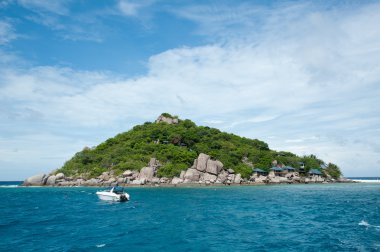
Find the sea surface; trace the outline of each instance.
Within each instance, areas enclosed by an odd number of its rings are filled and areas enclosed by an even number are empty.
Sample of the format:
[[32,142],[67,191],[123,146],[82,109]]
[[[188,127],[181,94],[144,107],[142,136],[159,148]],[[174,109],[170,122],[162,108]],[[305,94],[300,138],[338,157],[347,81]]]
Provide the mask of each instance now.
[[14,187],[0,185],[0,251],[380,251],[380,183],[296,185],[252,186],[177,188],[126,188],[132,200],[124,203],[111,203],[100,201],[94,193],[100,188],[80,188]]

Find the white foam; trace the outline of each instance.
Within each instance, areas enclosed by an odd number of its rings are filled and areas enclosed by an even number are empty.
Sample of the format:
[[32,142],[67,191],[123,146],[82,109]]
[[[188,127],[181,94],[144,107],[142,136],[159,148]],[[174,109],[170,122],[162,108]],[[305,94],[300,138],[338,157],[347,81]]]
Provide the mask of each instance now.
[[100,248],[105,246],[107,244],[98,244],[100,245],[96,245],[96,247]]
[[380,180],[366,180],[356,179],[351,180],[355,182],[366,183],[380,183]]
[[14,188],[19,186],[17,185],[0,185],[0,187],[9,188]]
[[359,222],[358,225],[367,227],[368,228],[372,227],[376,229],[376,231],[380,231],[380,226],[372,225],[367,222],[363,220]]
[[363,220],[362,221],[358,223],[358,225],[363,226],[369,227],[371,225],[369,223]]

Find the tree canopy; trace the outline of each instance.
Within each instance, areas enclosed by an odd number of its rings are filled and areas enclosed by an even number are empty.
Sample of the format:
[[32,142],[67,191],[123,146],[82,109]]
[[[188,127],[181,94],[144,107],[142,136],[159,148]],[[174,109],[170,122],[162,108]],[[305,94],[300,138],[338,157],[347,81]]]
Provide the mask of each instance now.
[[[103,172],[112,170],[117,174],[127,170],[139,170],[146,165],[152,157],[156,158],[164,165],[158,170],[158,175],[168,177],[178,176],[182,170],[189,168],[200,153],[208,154],[214,159],[220,160],[226,168],[231,168],[244,177],[248,177],[252,172],[252,167],[241,161],[244,157],[256,167],[268,171],[274,159],[280,164],[292,166],[298,169],[303,163],[306,171],[313,169],[319,169],[325,163],[313,155],[301,157],[289,152],[270,150],[267,143],[256,139],[250,139],[205,126],[198,126],[190,120],[179,120],[179,124],[168,124],[164,122],[156,123],[147,122],[142,125],[137,125],[127,132],[119,134],[92,148],[85,148],[65,163],[57,172],[62,172],[69,176],[77,176],[94,177],[99,175]],[[330,175],[338,178],[341,174],[338,166],[330,163],[327,167]]]

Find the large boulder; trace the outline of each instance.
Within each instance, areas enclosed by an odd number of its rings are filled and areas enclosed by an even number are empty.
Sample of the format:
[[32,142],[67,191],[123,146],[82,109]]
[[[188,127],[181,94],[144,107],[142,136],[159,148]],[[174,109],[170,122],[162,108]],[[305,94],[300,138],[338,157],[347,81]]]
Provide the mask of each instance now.
[[119,178],[121,177],[117,178],[117,183],[125,183],[127,179],[128,178]]
[[55,175],[51,175],[53,176],[49,176],[46,181],[46,185],[52,186],[56,184],[56,181],[57,179]]
[[131,170],[128,170],[124,171],[122,175],[125,177],[129,177],[133,175],[133,172]]
[[104,181],[108,181],[110,178],[110,173],[108,172],[103,172],[98,178]]
[[145,167],[141,169],[138,179],[140,180],[145,179],[148,181],[151,181],[154,176],[155,170],[153,167]]
[[213,160],[209,159],[207,162],[206,172],[210,173],[211,174],[217,175],[222,171],[223,167],[223,163],[217,160]]
[[222,170],[222,171],[218,176],[217,181],[219,181],[221,183],[225,183],[226,179],[227,181],[228,173],[226,171]]
[[55,175],[57,180],[60,180],[65,178],[65,175],[63,173],[59,173]]
[[242,181],[241,174],[239,173],[235,175],[234,182],[236,184],[240,184]]
[[178,176],[182,179],[184,179],[184,178],[186,171],[181,171],[180,176]]
[[95,186],[99,185],[99,179],[93,178],[92,178],[88,180],[83,183],[85,185],[91,186]]
[[30,177],[26,179],[23,183],[24,186],[42,186],[46,184],[46,180],[49,178],[44,174],[39,174]]
[[133,180],[131,184],[136,185],[144,185],[146,183],[146,179],[144,178],[142,179],[137,179]]
[[160,162],[155,158],[151,158],[148,164],[149,167],[153,167],[155,170],[161,166]]
[[212,183],[216,182],[217,178],[217,176],[213,174],[205,173],[203,179],[206,183],[208,181]]
[[197,170],[203,172],[205,171],[207,167],[207,163],[210,158],[210,156],[203,153],[200,153],[197,159],[197,163],[196,168]]
[[167,117],[163,115],[161,115],[156,119],[155,123],[156,121],[156,123],[165,122],[169,124],[178,124],[179,120],[177,119],[179,118]]
[[261,175],[259,176],[255,178],[254,177],[254,182],[257,183],[264,183],[268,182],[268,178],[267,176],[263,176]]
[[184,179],[190,181],[190,182],[194,182],[199,181],[200,177],[200,173],[199,171],[195,169],[190,168],[186,170],[184,177]]
[[183,179],[176,177],[174,177],[171,182],[171,184],[175,185],[179,184],[183,182]]

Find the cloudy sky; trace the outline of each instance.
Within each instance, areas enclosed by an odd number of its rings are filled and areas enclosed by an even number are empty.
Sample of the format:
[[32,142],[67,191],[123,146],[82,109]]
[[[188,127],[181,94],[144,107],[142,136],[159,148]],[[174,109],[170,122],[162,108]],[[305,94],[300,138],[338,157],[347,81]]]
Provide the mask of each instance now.
[[240,135],[265,141],[272,149],[291,151],[300,155],[313,153],[327,162],[339,164],[345,176],[380,176],[380,5],[379,1],[237,1],[121,0],[117,1],[29,0],[0,0],[0,180],[21,180],[36,173],[46,173],[60,166],[74,154],[85,146],[95,146],[110,137],[130,129],[134,125],[154,120],[161,112],[169,112],[194,121],[199,125],[206,125]]

